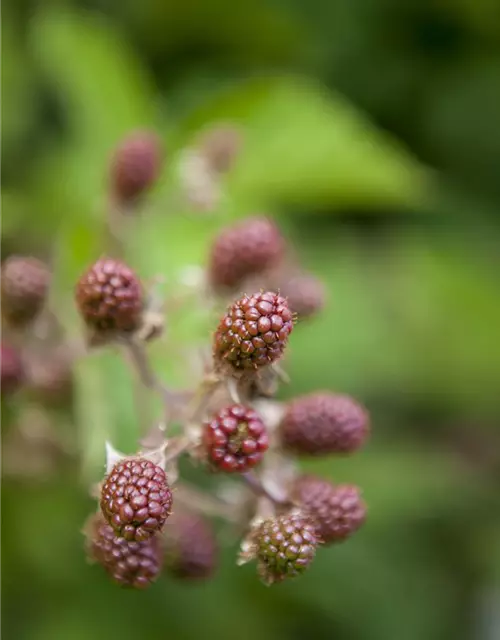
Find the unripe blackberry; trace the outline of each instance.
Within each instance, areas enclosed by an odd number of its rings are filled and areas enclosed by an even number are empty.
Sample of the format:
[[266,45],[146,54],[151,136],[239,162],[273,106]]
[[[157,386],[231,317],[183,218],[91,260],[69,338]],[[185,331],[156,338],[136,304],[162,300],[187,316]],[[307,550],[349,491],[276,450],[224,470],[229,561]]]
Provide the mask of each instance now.
[[160,575],[163,562],[163,551],[159,537],[154,536],[144,541],[129,541],[117,535],[111,526],[99,515],[93,517],[89,530],[88,552],[91,559],[100,563],[115,582],[122,586],[143,589],[151,585]]
[[138,131],[130,134],[122,141],[116,149],[111,162],[110,175],[111,186],[114,194],[118,201],[124,203],[129,203],[139,197],[155,183],[161,170],[162,160],[162,145],[156,134],[148,131]]
[[141,284],[135,273],[127,266],[121,262],[111,258],[102,258],[97,261],[80,279],[76,287],[76,301],[83,319],[89,327],[98,332],[128,332],[136,330],[140,325],[143,306],[143,294]]
[[313,316],[323,308],[325,301],[325,289],[322,282],[314,276],[307,274],[296,274],[285,280],[280,286],[280,293],[287,298],[291,310],[298,315],[299,320],[305,318]]
[[334,485],[326,480],[312,475],[304,475],[297,479],[293,492],[294,497],[313,519],[316,525],[316,530],[319,536],[325,544],[343,541],[359,529],[366,519],[366,506],[360,495],[360,490],[354,485]]
[[100,505],[103,515],[116,532],[127,540],[143,541],[162,529],[166,520],[170,514],[172,503],[172,495],[164,470],[147,459],[141,458],[123,459],[117,463],[105,479],[101,491]]
[[243,283],[246,278],[263,273],[278,262],[284,254],[285,244],[279,230],[272,221],[264,217],[259,216],[246,219],[223,230],[213,243],[209,260],[208,271],[210,284],[216,288],[236,288]]
[[369,432],[369,418],[365,409],[350,397],[345,395],[338,395],[327,392],[318,392],[296,398],[289,403],[286,409],[280,425],[281,440],[285,447],[299,454],[318,455],[333,453],[345,454],[354,452],[364,444]]
[[14,325],[23,325],[33,320],[43,307],[49,288],[51,277],[49,269],[44,263],[33,257],[11,256],[3,263],[1,272],[2,313],[7,321]]
[[210,521],[196,513],[184,511],[176,512],[169,518],[163,532],[163,543],[165,551],[165,567],[174,577],[188,580],[193,579],[206,579],[212,576],[216,567],[218,552],[216,538]]
[[260,462],[269,445],[267,430],[260,416],[251,408],[241,405],[233,405],[223,409],[203,426],[203,444],[208,461],[211,467],[225,472],[245,472],[252,468]]
[[3,398],[15,392],[22,384],[24,380],[24,367],[20,356],[16,349],[2,342],[1,347],[1,394]]
[[224,366],[235,374],[240,374],[248,370],[254,370],[277,361],[282,355],[293,327],[293,316],[288,306],[286,299],[273,292],[263,292],[249,296],[245,295],[232,304],[222,319],[214,336],[214,359],[219,366]]
[[264,581],[268,583],[279,582],[287,578],[300,575],[308,568],[314,558],[320,540],[317,535],[313,521],[305,514],[298,512],[278,516],[263,522],[255,533],[254,541],[259,573]]
[[30,393],[33,398],[45,405],[53,407],[61,406],[70,402],[73,389],[73,381],[71,364],[67,354],[54,350],[44,356],[43,360],[37,359],[31,363],[29,379],[29,383]]

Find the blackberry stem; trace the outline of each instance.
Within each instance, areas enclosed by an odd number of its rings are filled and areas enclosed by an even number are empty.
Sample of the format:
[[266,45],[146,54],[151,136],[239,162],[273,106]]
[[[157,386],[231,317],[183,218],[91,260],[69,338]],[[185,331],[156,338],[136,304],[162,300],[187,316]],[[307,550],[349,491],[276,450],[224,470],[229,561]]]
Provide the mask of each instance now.
[[201,491],[196,487],[187,483],[183,482],[177,484],[175,488],[175,500],[193,510],[209,517],[219,517],[230,522],[238,522],[238,518],[234,506],[210,494]]
[[164,408],[165,422],[169,425],[174,408],[179,399],[178,394],[174,391],[168,388],[156,375],[152,369],[143,345],[133,340],[127,340],[125,344],[132,363],[139,376],[140,380],[145,387],[160,394]]
[[288,499],[280,498],[274,495],[265,488],[261,481],[256,474],[252,471],[248,471],[241,474],[242,478],[244,479],[248,486],[257,496],[261,496],[266,498],[271,501],[274,505],[279,506],[285,506],[291,504]]

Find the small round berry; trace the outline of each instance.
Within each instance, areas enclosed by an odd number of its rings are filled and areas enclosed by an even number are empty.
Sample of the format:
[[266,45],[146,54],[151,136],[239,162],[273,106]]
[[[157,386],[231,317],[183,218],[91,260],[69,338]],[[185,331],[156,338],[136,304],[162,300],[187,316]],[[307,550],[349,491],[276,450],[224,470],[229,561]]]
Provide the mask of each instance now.
[[171,575],[177,578],[189,580],[198,580],[210,578],[214,573],[217,562],[218,550],[215,535],[210,521],[196,513],[185,511],[176,512],[169,519],[163,531],[163,541],[165,552],[165,566]]
[[217,364],[226,368],[236,374],[266,366],[276,361],[282,356],[294,323],[293,315],[288,306],[286,299],[273,292],[263,292],[249,296],[245,295],[232,304],[222,319],[214,336],[214,358]]
[[1,271],[1,282],[2,312],[6,320],[13,325],[23,325],[33,320],[41,310],[46,299],[51,279],[51,275],[49,269],[44,263],[33,257],[11,256],[3,263]]
[[209,280],[214,288],[237,288],[248,278],[262,273],[280,261],[284,253],[285,243],[280,231],[272,221],[264,217],[256,216],[235,224],[223,230],[215,240],[212,246],[208,265]]
[[323,283],[311,274],[296,274],[285,280],[279,287],[280,293],[287,298],[289,306],[293,312],[297,314],[299,320],[313,316],[319,312],[324,307],[325,301],[325,289]]
[[205,423],[203,429],[203,444],[208,462],[212,468],[226,472],[245,472],[257,465],[261,460],[269,445],[267,430],[262,420],[256,411],[243,405],[236,404],[223,409],[210,421]]
[[171,511],[172,501],[172,495],[165,473],[161,468],[145,458],[123,459],[115,465],[103,483],[100,502],[102,512],[105,518],[118,534],[128,540],[143,541],[162,529]]
[[70,404],[73,390],[73,378],[71,364],[68,355],[55,349],[46,354],[43,354],[43,358],[33,360],[30,365],[29,382],[29,390],[32,397],[44,405],[52,407],[59,407]]
[[80,279],[76,287],[76,301],[83,319],[89,327],[99,332],[128,332],[136,330],[140,326],[143,307],[143,296],[141,284],[135,273],[126,265],[111,258],[102,258],[95,263]]
[[295,577],[303,573],[309,566],[313,560],[320,540],[317,535],[313,521],[305,514],[298,512],[275,517],[262,522],[255,534],[255,546],[259,573],[264,581],[268,583],[279,582],[287,578]]
[[349,537],[361,527],[366,518],[366,506],[362,498],[358,487],[351,485],[334,485],[326,480],[312,475],[305,475],[298,478],[295,484],[293,493],[294,497],[313,519],[316,525],[316,529],[319,536],[325,544],[329,544],[342,541]]
[[6,397],[12,394],[20,388],[24,381],[24,367],[20,356],[16,349],[7,344],[2,342],[1,347],[1,393],[2,397]]
[[280,425],[281,440],[285,447],[299,454],[318,455],[333,453],[345,454],[354,452],[362,446],[367,438],[369,431],[369,417],[364,408],[350,397],[345,395],[338,395],[327,392],[318,392],[296,398],[289,403]]
[[163,552],[160,539],[154,536],[144,541],[129,541],[117,535],[113,529],[98,513],[93,517],[90,529],[90,538],[88,542],[88,552],[91,559],[101,564],[112,579],[121,586],[142,589],[149,587],[160,575],[163,562]]
[[162,162],[162,145],[156,134],[148,131],[138,131],[130,134],[123,140],[115,150],[110,169],[111,173],[110,177],[113,193],[119,202],[129,203],[145,193],[156,181],[161,170]]

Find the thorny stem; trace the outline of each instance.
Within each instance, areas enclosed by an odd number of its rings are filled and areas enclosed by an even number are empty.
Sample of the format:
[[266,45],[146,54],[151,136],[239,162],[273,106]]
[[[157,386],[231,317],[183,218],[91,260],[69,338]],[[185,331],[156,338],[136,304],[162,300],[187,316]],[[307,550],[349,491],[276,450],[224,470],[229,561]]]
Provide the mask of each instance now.
[[272,494],[263,484],[256,474],[252,471],[249,471],[242,474],[243,478],[251,490],[258,496],[266,497],[268,499],[275,505],[281,506],[285,506],[291,504],[289,500],[285,498],[279,497]]

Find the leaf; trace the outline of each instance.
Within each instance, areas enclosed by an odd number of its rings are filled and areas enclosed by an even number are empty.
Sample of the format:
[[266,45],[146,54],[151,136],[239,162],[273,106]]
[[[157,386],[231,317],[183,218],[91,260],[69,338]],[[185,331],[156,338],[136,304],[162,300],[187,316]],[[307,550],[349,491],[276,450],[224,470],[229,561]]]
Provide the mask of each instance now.
[[214,121],[233,121],[242,125],[245,131],[245,145],[238,163],[227,183],[234,201],[265,202],[334,208],[364,206],[374,209],[381,207],[395,209],[414,205],[423,197],[430,175],[404,148],[378,129],[342,97],[300,77],[251,79],[225,92],[192,114],[185,124],[187,130]]
[[48,180],[58,192],[64,193],[67,201],[76,203],[77,211],[97,216],[102,215],[99,194],[103,194],[110,152],[118,140],[131,129],[151,126],[155,116],[155,90],[146,70],[126,41],[122,39],[114,27],[96,14],[67,10],[52,11],[45,9],[37,14],[32,21],[31,41],[41,65],[66,107],[65,113],[71,133],[70,144],[55,151],[47,170],[41,165],[38,179],[41,184]]

